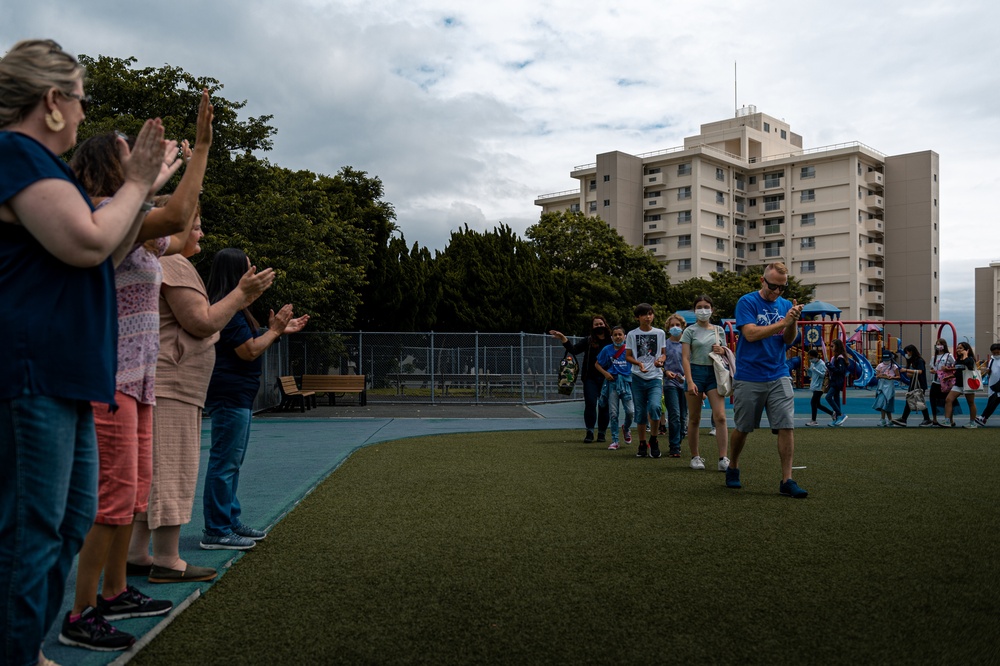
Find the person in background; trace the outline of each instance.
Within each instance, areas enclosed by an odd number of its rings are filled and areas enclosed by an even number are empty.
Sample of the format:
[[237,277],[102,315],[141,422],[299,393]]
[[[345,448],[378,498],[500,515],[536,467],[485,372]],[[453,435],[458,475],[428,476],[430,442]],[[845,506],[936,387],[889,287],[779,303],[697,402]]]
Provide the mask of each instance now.
[[[294,319],[292,304],[285,304],[276,314],[271,310],[267,330],[263,331],[249,310],[244,308],[237,312],[222,330],[215,346],[215,363],[207,391],[206,410],[211,418],[211,446],[204,484],[203,507],[205,526],[200,548],[207,549],[248,550],[266,536],[265,532],[246,525],[241,521],[241,506],[237,495],[241,468],[248,448],[253,403],[260,386],[263,353],[283,335],[301,331],[309,320],[309,314]],[[235,290],[252,266],[245,253],[235,247],[219,251],[214,258],[207,287],[210,303],[220,303]]]
[[975,402],[976,391],[966,391],[964,385],[965,373],[974,370],[976,366],[975,354],[969,343],[962,341],[956,346],[955,381],[947,396],[945,406],[945,426],[956,427],[952,417],[955,401],[964,393],[970,411],[969,415],[970,421],[962,427],[973,429],[979,427],[976,422],[977,408]]
[[[901,369],[901,373],[907,377],[909,386],[914,385],[925,393],[927,389],[927,370],[925,361],[916,347],[912,344],[906,346],[903,351],[906,361],[906,367]],[[900,418],[892,421],[897,427],[907,427],[907,420],[911,411],[910,407],[907,402]],[[922,413],[925,420],[918,425],[922,427],[929,427],[933,424],[926,406]]]
[[667,324],[666,359],[664,365],[664,395],[665,413],[664,418],[668,424],[668,439],[669,445],[668,458],[681,458],[681,442],[685,434],[685,425],[687,421],[686,379],[683,366],[683,351],[681,337],[686,324],[684,318],[673,313],[667,320]]
[[596,362],[598,369],[606,379],[601,398],[609,408],[612,439],[609,450],[619,449],[618,425],[619,401],[626,411],[622,431],[625,443],[630,444],[632,440],[630,430],[634,415],[634,404],[631,392],[631,367],[626,357],[625,339],[626,335],[623,327],[617,325],[611,331],[612,344],[606,346],[598,355]]
[[606,442],[606,432],[610,419],[608,406],[598,407],[598,400],[603,386],[604,376],[595,367],[597,356],[604,347],[611,343],[610,331],[604,317],[596,314],[592,319],[591,329],[588,337],[572,344],[563,333],[550,329],[549,334],[560,341],[568,352],[575,355],[583,354],[582,371],[584,398],[584,418],[586,431],[584,443],[593,443],[595,427],[597,428],[597,442]]
[[930,410],[933,426],[940,427],[946,426],[937,420],[938,410],[945,413],[945,400],[955,383],[955,359],[950,352],[947,343],[942,337],[935,342],[935,351],[929,371],[932,376],[932,381],[930,389]]
[[975,421],[980,427],[985,427],[989,418],[990,418],[1000,403],[1000,343],[993,343],[990,348],[991,356],[988,362],[983,378],[989,394],[986,407],[981,415],[976,417]]
[[845,343],[837,337],[831,344],[830,360],[826,367],[829,378],[828,388],[825,398],[833,412],[833,421],[828,425],[832,427],[839,427],[848,419],[847,415],[842,413],[840,397],[844,390],[847,379],[848,367]]
[[893,361],[893,353],[885,348],[881,355],[882,361],[875,369],[875,375],[878,381],[873,409],[880,412],[881,417],[878,427],[893,427],[893,422],[892,414],[894,409],[896,380],[900,377],[898,365]]
[[135,237],[143,220],[141,210],[160,175],[167,147],[160,120],[146,120],[132,149],[120,145],[124,180],[112,203],[95,212],[86,190],[60,156],[77,144],[77,128],[85,118],[89,97],[83,93],[84,67],[52,40],[20,40],[0,60],[0,349],[0,549],[0,663],[28,665],[40,660],[42,639],[58,616],[68,573],[97,512],[98,456],[91,401],[114,403],[118,325],[112,252]]
[[804,425],[814,427],[819,425],[817,420],[818,410],[830,415],[832,419],[836,418],[835,412],[821,404],[821,399],[823,395],[823,385],[827,372],[827,367],[816,348],[811,348],[808,352],[809,366],[807,372],[810,379],[811,403],[811,420]]

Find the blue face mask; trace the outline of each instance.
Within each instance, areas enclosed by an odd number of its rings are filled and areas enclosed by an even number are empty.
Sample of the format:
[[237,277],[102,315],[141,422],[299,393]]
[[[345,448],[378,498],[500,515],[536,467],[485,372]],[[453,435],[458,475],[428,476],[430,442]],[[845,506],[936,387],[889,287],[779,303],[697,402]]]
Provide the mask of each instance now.
[[669,332],[672,337],[676,337],[680,335],[681,335],[682,331],[681,327],[677,326],[674,326],[669,329]]

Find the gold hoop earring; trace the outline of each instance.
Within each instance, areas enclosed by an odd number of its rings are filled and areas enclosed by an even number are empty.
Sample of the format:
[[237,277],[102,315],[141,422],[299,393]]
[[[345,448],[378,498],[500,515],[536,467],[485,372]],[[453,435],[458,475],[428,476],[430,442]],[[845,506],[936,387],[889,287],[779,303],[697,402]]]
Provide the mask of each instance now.
[[48,128],[49,129],[54,132],[59,132],[65,128],[65,121],[59,109],[55,108],[50,112],[45,115],[45,121]]

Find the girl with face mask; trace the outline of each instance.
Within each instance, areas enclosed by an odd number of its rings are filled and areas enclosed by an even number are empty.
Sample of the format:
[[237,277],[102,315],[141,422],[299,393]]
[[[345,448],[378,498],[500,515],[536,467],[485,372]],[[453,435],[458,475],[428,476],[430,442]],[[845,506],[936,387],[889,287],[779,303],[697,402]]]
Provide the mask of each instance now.
[[932,376],[932,381],[930,389],[930,399],[932,426],[945,427],[937,418],[938,410],[944,413],[946,396],[954,384],[954,376],[955,358],[951,355],[946,341],[942,338],[936,341],[934,354],[929,372]]
[[701,295],[695,298],[693,309],[697,320],[696,324],[687,328],[681,335],[682,360],[687,386],[687,396],[689,431],[689,444],[692,454],[691,469],[705,470],[705,462],[699,451],[699,429],[701,418],[702,395],[707,395],[712,411],[712,422],[715,427],[719,454],[718,471],[725,471],[728,467],[728,433],[724,400],[718,393],[713,365],[709,352],[723,353],[722,346],[725,340],[725,334],[721,327],[713,325],[710,321],[713,311],[713,302],[709,295]]
[[684,318],[674,313],[667,319],[668,337],[666,344],[666,358],[664,366],[664,399],[669,445],[668,457],[681,458],[681,441],[686,434],[687,411],[686,382],[683,365],[683,353],[681,336],[686,325]]
[[[904,378],[912,383],[915,381],[917,387],[925,391],[927,390],[927,372],[926,363],[919,351],[914,345],[907,345],[903,350],[906,361],[906,367],[901,369]],[[909,405],[906,403],[901,417],[892,421],[895,426],[906,427],[908,417],[911,411]],[[931,427],[933,423],[927,409],[923,409],[924,420],[918,425],[922,427]]]
[[976,366],[975,353],[969,344],[963,341],[956,346],[955,377],[955,382],[947,396],[945,404],[945,422],[955,428],[955,424],[952,418],[955,400],[964,393],[969,408],[970,420],[967,424],[963,425],[964,428],[977,428],[976,418],[977,410],[975,402],[975,391],[964,392],[964,373],[974,370]]

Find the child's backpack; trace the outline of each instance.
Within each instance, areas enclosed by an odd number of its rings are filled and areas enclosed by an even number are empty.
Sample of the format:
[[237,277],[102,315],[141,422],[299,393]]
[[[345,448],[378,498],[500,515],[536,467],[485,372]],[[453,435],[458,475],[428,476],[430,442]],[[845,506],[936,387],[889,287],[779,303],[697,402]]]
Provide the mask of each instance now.
[[567,352],[561,361],[558,376],[557,389],[559,394],[568,395],[572,394],[578,374],[578,365],[574,356]]

